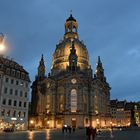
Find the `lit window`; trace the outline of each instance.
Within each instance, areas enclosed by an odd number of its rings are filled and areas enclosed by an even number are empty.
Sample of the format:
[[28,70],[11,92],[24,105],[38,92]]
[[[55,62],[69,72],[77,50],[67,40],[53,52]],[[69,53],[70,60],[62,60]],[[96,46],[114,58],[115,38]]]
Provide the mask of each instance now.
[[7,117],[11,116],[10,115],[10,109],[7,113]]
[[71,92],[71,112],[76,112],[77,108],[77,93],[76,89],[72,89]]
[[50,103],[50,95],[47,95],[47,103]]
[[16,117],[16,111],[13,111],[13,117]]
[[26,113],[26,112],[23,112],[23,116],[25,119]]
[[1,112],[1,116],[4,116],[5,112],[5,110],[4,108]]
[[21,112],[19,110],[18,115],[19,118],[21,116]]

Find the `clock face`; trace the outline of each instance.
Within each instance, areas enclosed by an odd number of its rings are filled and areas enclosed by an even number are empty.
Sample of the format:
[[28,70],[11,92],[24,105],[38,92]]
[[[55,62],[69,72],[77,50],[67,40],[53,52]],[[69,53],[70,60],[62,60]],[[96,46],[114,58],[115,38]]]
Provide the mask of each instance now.
[[74,84],[78,81],[77,80],[73,78],[71,81],[73,85]]

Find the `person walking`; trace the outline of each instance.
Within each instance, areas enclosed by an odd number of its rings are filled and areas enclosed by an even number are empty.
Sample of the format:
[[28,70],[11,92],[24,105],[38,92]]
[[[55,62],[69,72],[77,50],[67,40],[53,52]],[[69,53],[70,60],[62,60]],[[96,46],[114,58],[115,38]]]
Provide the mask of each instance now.
[[86,127],[86,132],[87,140],[91,140],[91,127],[89,126],[90,127]]
[[64,133],[65,127],[63,125],[62,129],[62,133]]
[[91,128],[91,130],[92,140],[94,140],[96,135],[96,128]]
[[69,133],[71,134],[71,126],[68,126]]
[[72,127],[72,128],[72,129],[74,133],[76,128],[74,127]]

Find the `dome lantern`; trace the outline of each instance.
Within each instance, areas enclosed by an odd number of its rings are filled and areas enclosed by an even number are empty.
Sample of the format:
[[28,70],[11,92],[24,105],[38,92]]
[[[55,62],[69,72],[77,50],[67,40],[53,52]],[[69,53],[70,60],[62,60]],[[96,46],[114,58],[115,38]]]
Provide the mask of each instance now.
[[72,15],[71,13],[70,16],[66,21],[65,26],[65,32],[64,37],[65,39],[69,38],[73,38],[74,39],[78,38],[78,32],[77,34],[78,25],[76,20]]

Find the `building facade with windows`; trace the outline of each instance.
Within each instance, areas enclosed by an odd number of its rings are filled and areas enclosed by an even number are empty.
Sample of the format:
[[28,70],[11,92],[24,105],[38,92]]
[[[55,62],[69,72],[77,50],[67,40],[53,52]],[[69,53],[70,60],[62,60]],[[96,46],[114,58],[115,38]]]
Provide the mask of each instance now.
[[110,109],[112,125],[114,127],[129,127],[134,125],[135,126],[140,126],[140,104],[137,102],[127,102],[126,100],[122,101],[120,101],[116,99],[117,100],[111,100],[110,103]]
[[46,73],[43,55],[40,61],[38,69],[38,73],[32,85],[31,117],[30,117],[31,127],[35,127],[38,128],[43,127],[54,128],[60,128],[64,125],[68,125],[74,127],[85,127],[91,125],[95,127],[106,127],[110,125],[110,110],[109,106],[110,100],[110,87],[106,80],[106,78],[104,75],[104,70],[99,56],[98,58],[96,70],[94,74],[90,64],[88,51],[85,44],[79,39],[78,32],[78,24],[75,18],[71,14],[70,17],[66,20],[65,25],[65,31],[64,38],[56,46],[55,52],[54,52],[53,56],[51,72],[45,77],[45,71]]
[[27,129],[28,121],[28,113],[29,95],[29,84],[30,82],[28,73],[23,67],[13,60],[11,60],[2,56],[0,56],[0,129],[11,128],[13,128],[17,130],[22,130]]

